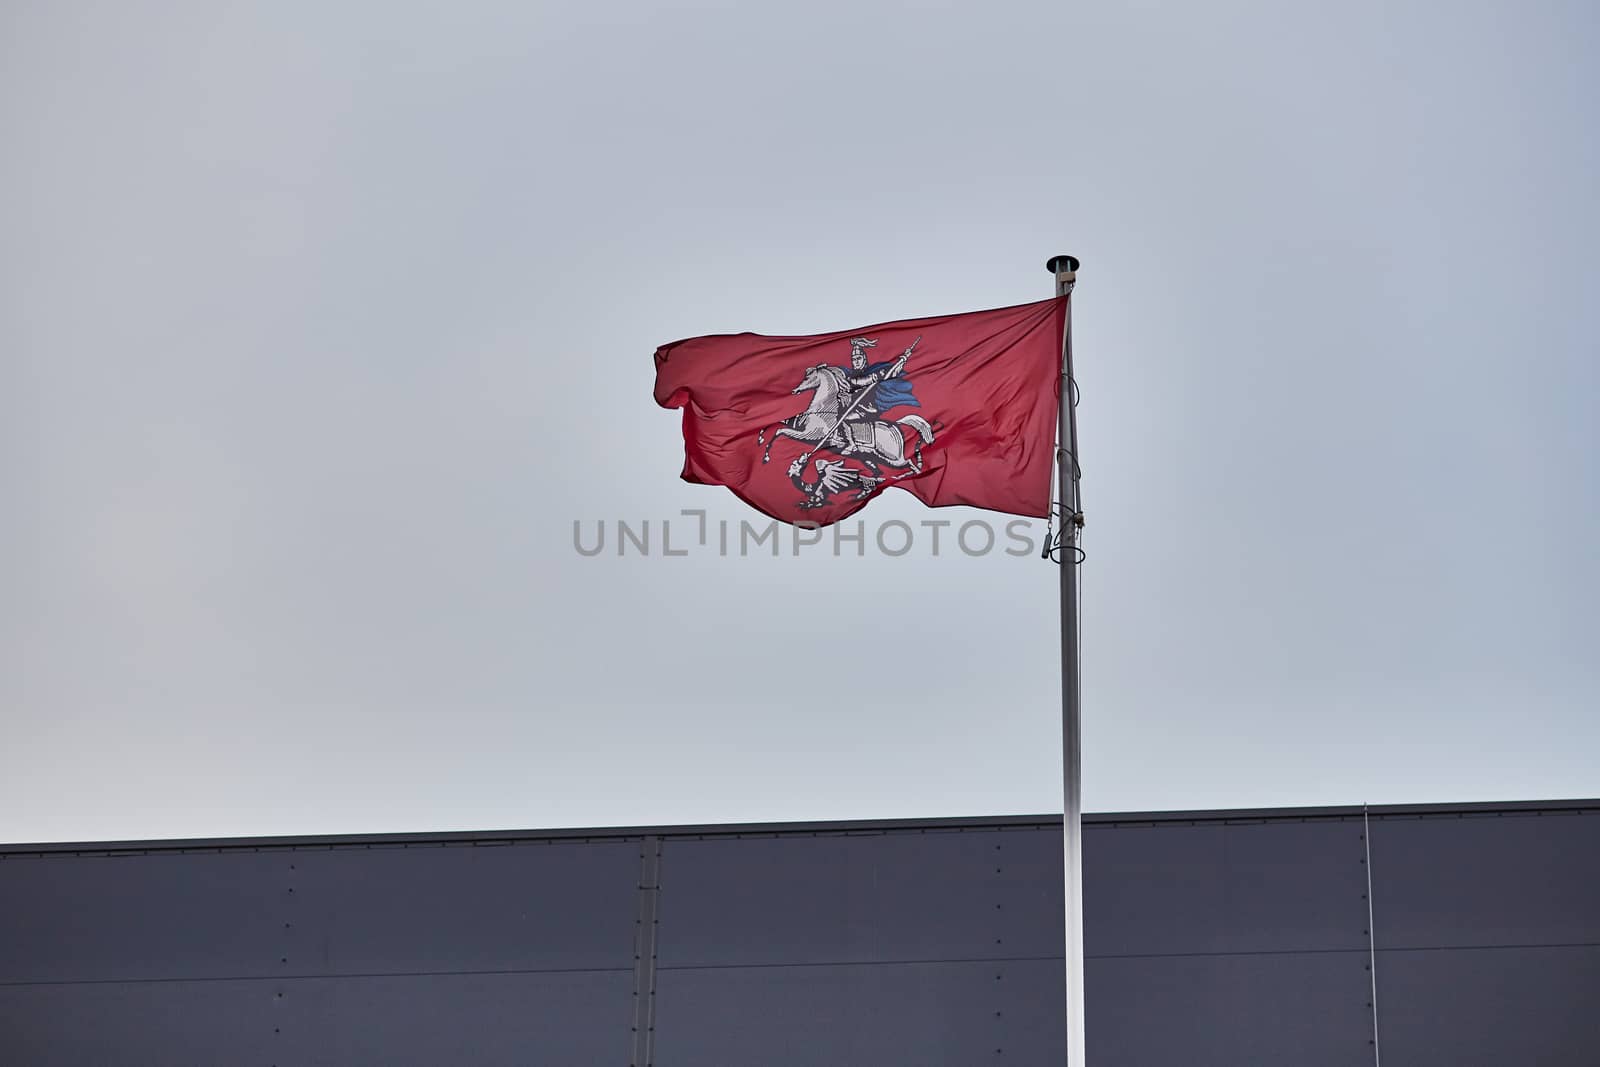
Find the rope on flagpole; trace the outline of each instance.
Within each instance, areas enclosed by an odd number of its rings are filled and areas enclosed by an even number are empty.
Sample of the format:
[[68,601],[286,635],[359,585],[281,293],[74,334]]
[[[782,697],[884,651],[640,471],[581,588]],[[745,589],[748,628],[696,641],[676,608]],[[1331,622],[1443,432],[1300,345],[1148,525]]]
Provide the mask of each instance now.
[[[1046,519],[1046,528],[1041,558],[1062,565],[1069,549],[1072,565],[1082,565],[1087,555],[1077,541],[1078,532],[1084,527],[1084,515],[1080,508],[1069,511],[1067,485],[1057,485],[1057,491],[1062,499],[1052,501]],[[1075,451],[1065,442],[1057,441],[1056,457],[1070,460],[1071,478],[1074,490],[1082,478],[1082,469]],[[1077,410],[1081,400],[1081,391],[1074,374],[1066,378],[1070,407]],[[1075,287],[1075,278],[1062,283],[1062,294],[1069,299]],[[1072,527],[1072,538],[1068,540],[1068,526]]]
[[[1046,518],[1047,524],[1041,558],[1061,564],[1064,551],[1069,550],[1074,565],[1082,564],[1086,558],[1085,550],[1075,540],[1069,544],[1064,544],[1064,534],[1069,521],[1079,531],[1084,525],[1082,512],[1076,512],[1069,516],[1066,511],[1066,506],[1060,502],[1052,502],[1050,515]],[[1052,528],[1052,522],[1059,522],[1061,532],[1055,532]]]

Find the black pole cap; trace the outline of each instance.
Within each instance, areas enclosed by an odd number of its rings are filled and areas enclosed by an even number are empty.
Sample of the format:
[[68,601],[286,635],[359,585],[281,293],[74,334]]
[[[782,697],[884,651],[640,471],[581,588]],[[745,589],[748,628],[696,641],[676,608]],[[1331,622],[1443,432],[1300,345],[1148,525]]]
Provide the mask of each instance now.
[[1047,262],[1047,270],[1054,274],[1064,272],[1076,272],[1079,268],[1080,262],[1076,257],[1064,254],[1051,257]]

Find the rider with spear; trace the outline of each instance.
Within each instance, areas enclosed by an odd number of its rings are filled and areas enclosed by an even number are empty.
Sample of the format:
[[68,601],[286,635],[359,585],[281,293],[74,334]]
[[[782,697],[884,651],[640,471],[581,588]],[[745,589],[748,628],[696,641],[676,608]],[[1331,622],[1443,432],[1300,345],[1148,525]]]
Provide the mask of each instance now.
[[870,448],[873,440],[873,424],[881,411],[900,406],[920,406],[912,390],[912,383],[899,377],[920,336],[892,363],[884,362],[868,366],[866,348],[876,347],[877,341],[863,337],[851,338],[850,372],[846,379],[854,394],[840,418],[846,432],[844,444]]
[[[829,496],[853,487],[864,495],[887,480],[880,472],[880,462],[915,473],[921,470],[921,445],[934,439],[932,428],[920,415],[907,414],[893,424],[883,421],[882,412],[899,407],[921,407],[910,381],[900,376],[922,337],[917,336],[895,361],[869,365],[866,349],[876,347],[878,341],[861,336],[850,338],[851,354],[849,369],[823,364],[811,368],[795,393],[822,388],[825,381],[836,383],[827,393],[828,401],[788,419],[768,439],[765,428],[757,437],[765,446],[761,462],[769,462],[772,444],[782,435],[811,444],[790,464],[789,477],[808,497],[801,508],[822,507]],[[818,482],[807,484],[802,475],[810,458],[821,449],[839,454],[841,461],[817,461]],[[867,471],[848,469],[842,459],[857,455]],[[909,427],[910,442],[903,437]]]

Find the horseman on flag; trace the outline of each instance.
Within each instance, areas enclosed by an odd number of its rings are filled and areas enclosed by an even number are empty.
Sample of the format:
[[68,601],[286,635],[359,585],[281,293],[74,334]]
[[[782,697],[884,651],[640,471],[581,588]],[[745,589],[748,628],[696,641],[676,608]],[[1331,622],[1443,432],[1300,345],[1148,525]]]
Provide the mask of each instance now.
[[[784,521],[827,525],[852,514],[889,485],[899,485],[932,506],[963,504],[1036,517],[1048,515],[1065,298],[997,310],[889,323],[863,329],[805,337],[770,337],[748,334],[697,337],[663,346],[656,353],[658,404],[684,408],[685,481],[725,485],[762,512]],[[896,359],[871,363],[868,351],[880,347],[901,351]],[[833,354],[848,344],[848,364]],[[914,355],[916,384],[908,371]]]
[[879,403],[885,409],[903,405],[920,406],[912,391],[911,381],[900,377],[914,347],[907,348],[896,362],[868,365],[865,349],[877,346],[877,341],[858,336],[850,339],[851,348],[849,385],[853,388],[867,391],[856,413],[862,417],[877,413]]

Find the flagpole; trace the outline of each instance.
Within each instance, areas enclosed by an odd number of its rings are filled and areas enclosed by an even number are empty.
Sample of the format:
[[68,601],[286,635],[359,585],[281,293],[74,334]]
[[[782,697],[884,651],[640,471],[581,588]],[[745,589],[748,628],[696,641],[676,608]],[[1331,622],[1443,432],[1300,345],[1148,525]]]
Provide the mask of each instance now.
[[1081,766],[1078,556],[1079,533],[1082,523],[1079,488],[1078,442],[1075,410],[1076,388],[1073,374],[1070,297],[1080,262],[1071,255],[1058,255],[1047,261],[1047,269],[1054,274],[1057,296],[1068,296],[1063,332],[1058,429],[1059,564],[1061,604],[1063,785],[1064,789],[1063,843],[1064,847],[1065,928],[1064,960],[1067,1033],[1066,1067],[1085,1067],[1084,954],[1082,892],[1081,821]]

